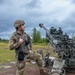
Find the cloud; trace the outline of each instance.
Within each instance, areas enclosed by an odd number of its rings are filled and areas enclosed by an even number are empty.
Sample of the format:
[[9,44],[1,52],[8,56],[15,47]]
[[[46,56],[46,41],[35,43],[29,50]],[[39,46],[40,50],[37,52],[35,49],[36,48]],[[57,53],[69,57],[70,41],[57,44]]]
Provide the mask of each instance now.
[[[43,37],[45,33],[45,31],[44,33],[42,29],[40,29],[39,24],[40,23],[44,23],[44,25],[48,28],[52,27],[53,26],[57,28],[60,27],[66,32],[69,34],[73,33],[74,32],[75,32],[74,28],[75,26],[75,9],[74,11],[75,5],[75,1],[73,0],[14,0],[16,1],[10,0],[0,0],[0,29],[1,27],[0,32],[0,38],[8,38],[8,40],[10,36],[15,30],[15,29],[13,25],[15,20],[18,19],[23,19],[26,23],[26,29],[25,29],[27,33],[30,33],[28,34],[32,35],[32,30],[35,26],[38,30],[40,30]],[[4,33],[6,34],[3,34]],[[6,36],[7,35],[9,36]]]

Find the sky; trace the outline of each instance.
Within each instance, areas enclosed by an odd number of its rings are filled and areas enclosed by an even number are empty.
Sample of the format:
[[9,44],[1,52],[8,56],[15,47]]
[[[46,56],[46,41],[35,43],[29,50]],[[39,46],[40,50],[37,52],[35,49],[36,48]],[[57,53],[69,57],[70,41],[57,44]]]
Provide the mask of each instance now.
[[43,23],[45,27],[49,28],[48,29],[51,27],[59,28],[59,27],[63,28],[61,29],[70,36],[75,33],[75,0],[0,0],[0,38],[5,39],[10,39],[10,35],[11,36],[14,31],[15,33],[14,22],[16,20],[20,20],[20,19],[25,21],[25,32],[27,32],[31,37],[32,35],[34,26],[35,27],[36,27],[37,30],[40,31],[42,37],[45,37],[45,31],[39,27],[39,23]]

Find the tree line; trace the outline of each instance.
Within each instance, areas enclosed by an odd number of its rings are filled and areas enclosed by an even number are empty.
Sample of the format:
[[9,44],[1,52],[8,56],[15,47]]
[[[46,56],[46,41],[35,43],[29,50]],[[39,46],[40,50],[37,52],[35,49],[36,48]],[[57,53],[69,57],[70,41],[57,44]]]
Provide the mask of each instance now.
[[[42,38],[39,30],[38,32],[37,30],[34,26],[32,36],[32,43],[47,43],[47,38]],[[8,42],[10,40],[0,38],[0,42]]]
[[6,42],[6,43],[10,40],[0,38],[0,42]]
[[46,38],[42,38],[39,30],[38,32],[36,28],[34,28],[33,31],[32,38],[32,42],[35,43],[47,43],[48,39]]

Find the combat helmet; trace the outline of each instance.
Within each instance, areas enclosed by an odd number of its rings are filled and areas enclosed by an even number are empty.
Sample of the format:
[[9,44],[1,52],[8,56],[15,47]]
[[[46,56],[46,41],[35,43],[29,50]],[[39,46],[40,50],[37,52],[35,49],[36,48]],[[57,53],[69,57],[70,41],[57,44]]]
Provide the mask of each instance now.
[[16,20],[14,23],[14,27],[17,28],[20,26],[25,24],[26,23],[22,20]]

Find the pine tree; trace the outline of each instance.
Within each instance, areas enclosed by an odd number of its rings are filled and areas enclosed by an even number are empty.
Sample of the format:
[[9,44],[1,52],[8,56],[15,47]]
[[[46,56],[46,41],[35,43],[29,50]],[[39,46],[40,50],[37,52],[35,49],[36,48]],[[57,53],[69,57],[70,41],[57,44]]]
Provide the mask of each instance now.
[[38,43],[41,39],[41,37],[40,32],[35,29],[37,28],[34,28],[33,31],[32,37],[33,43]]

